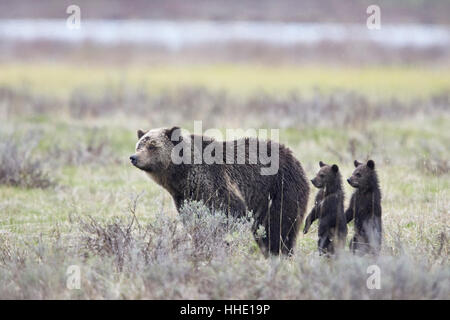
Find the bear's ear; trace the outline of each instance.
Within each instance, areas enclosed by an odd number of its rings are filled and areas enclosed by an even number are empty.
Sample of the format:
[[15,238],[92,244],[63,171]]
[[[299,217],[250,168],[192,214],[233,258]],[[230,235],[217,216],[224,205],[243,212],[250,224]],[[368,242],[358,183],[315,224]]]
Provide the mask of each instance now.
[[147,132],[148,131],[144,131],[140,129],[137,131],[137,135],[138,139],[141,139],[143,135],[144,136]]
[[[172,135],[176,130],[180,130],[181,129],[177,126],[175,126],[169,129],[166,129],[166,133],[165,131],[167,138],[168,136],[169,141],[170,139],[171,141]],[[181,134],[180,135],[181,137]]]
[[356,160],[354,160],[354,166],[357,167],[362,164],[363,163],[361,163]]
[[368,160],[367,165],[369,168],[373,170],[375,168],[375,164],[373,160]]
[[337,173],[339,170],[338,166],[335,164],[333,164],[332,167],[333,172]]
[[321,167],[326,166],[324,165],[326,164],[321,161],[319,161],[319,166]]

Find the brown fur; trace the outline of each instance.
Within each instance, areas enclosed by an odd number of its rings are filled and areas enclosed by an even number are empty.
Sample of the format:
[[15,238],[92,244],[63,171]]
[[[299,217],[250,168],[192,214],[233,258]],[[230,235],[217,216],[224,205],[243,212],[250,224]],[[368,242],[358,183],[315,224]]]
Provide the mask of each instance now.
[[317,219],[319,219],[318,240],[318,246],[320,254],[333,254],[336,247],[341,249],[345,246],[345,242],[347,234],[347,227],[344,212],[344,195],[341,176],[337,165],[327,165],[320,161],[320,169],[315,178],[311,180],[314,186],[320,189],[316,195],[315,204],[305,222],[304,233],[307,233],[311,224]]
[[[234,149],[234,159],[236,160],[238,146],[246,145],[245,164],[209,164],[174,164],[169,157],[173,147],[180,142],[173,142],[169,139],[177,128],[163,129],[152,130],[148,132],[138,131],[139,140],[132,163],[145,172],[172,195],[178,211],[186,200],[201,200],[210,208],[223,210],[229,214],[236,216],[244,216],[247,211],[251,211],[255,220],[254,229],[255,234],[260,225],[265,227],[266,237],[256,239],[262,251],[266,256],[269,252],[276,255],[280,253],[291,254],[295,245],[296,237],[306,209],[309,191],[309,187],[302,167],[288,148],[277,144],[279,148],[279,171],[273,175],[261,175],[260,170],[264,165],[259,162],[255,164],[249,164],[248,151],[249,143],[256,142],[252,138],[248,138],[224,142],[205,137],[198,149],[203,150],[211,144],[222,144],[225,159],[228,150],[227,145]],[[190,142],[194,149],[194,135],[181,138],[182,143]],[[269,155],[271,151],[271,144],[266,141]]]
[[378,254],[381,248],[382,236],[382,219],[381,196],[381,192],[379,187],[377,174],[375,170],[375,163],[370,159],[365,165],[355,160],[354,164],[356,168],[351,177],[347,180],[352,187],[356,188],[351,198],[349,207],[346,211],[346,215],[347,223],[354,219],[354,227],[355,233],[350,243],[350,250],[354,253],[363,254],[367,253]]

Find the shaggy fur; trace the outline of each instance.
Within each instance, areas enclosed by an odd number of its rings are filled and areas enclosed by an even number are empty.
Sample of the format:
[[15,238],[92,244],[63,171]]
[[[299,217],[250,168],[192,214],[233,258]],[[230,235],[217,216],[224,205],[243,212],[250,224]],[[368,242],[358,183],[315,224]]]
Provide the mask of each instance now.
[[315,204],[306,220],[303,233],[307,233],[312,223],[319,218],[318,241],[318,246],[320,254],[333,254],[335,251],[335,247],[342,249],[344,247],[347,234],[347,226],[344,211],[344,194],[342,186],[342,181],[338,166],[335,164],[331,165],[327,165],[320,161],[320,169],[315,178],[311,180],[312,184],[319,189],[315,199]]
[[[279,149],[279,169],[275,175],[261,175],[261,168],[268,167],[259,161],[255,164],[250,164],[248,151],[250,143],[259,142],[252,138],[247,138],[224,142],[205,137],[196,137],[201,139],[200,145],[195,145],[195,136],[180,137],[181,142],[177,141],[172,141],[174,132],[179,136],[179,128],[175,127],[170,129],[157,129],[146,132],[139,130],[138,135],[139,140],[136,147],[136,154],[130,157],[132,164],[144,171],[171,194],[179,211],[186,200],[192,200],[203,201],[209,208],[222,210],[232,215],[243,216],[249,211],[253,212],[254,221],[253,232],[260,248],[266,256],[270,253],[277,255],[281,253],[286,254],[292,254],[296,241],[296,237],[306,209],[309,192],[309,187],[302,167],[290,150],[282,145],[275,144]],[[193,152],[194,148],[200,150],[222,148],[224,160],[222,164],[207,164],[203,162],[199,164],[174,164],[170,157],[173,148],[180,143],[190,143]],[[237,148],[245,146],[245,164],[237,164]],[[260,226],[265,228],[265,237],[259,237],[255,234]],[[263,141],[270,155],[272,151],[270,141]],[[226,164],[227,157],[235,158],[233,164]],[[227,154],[228,150],[234,149],[234,154]]]
[[347,180],[350,185],[356,189],[351,198],[349,207],[346,211],[346,215],[347,223],[354,219],[354,227],[355,233],[350,243],[350,249],[353,253],[362,254],[369,253],[378,254],[381,248],[382,236],[382,221],[381,192],[379,186],[377,174],[375,170],[375,164],[373,160],[369,160],[365,165],[355,160],[354,164],[356,168],[351,177]]

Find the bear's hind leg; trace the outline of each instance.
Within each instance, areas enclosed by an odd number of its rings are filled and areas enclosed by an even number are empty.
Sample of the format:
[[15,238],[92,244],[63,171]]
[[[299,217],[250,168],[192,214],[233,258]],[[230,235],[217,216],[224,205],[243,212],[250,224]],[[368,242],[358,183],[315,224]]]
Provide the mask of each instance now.
[[328,236],[319,236],[318,245],[319,254],[322,255],[326,255],[334,253],[334,247],[332,242],[329,238]]

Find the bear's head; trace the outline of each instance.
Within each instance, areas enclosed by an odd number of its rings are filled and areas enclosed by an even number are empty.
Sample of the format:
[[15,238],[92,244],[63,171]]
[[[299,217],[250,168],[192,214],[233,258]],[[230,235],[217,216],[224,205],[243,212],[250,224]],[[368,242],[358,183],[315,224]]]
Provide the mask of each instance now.
[[350,185],[355,188],[362,189],[369,189],[372,185],[376,179],[375,168],[375,164],[373,160],[368,160],[366,164],[356,161],[355,159],[354,164],[356,168],[353,173],[351,177],[347,180]]
[[319,163],[320,169],[317,174],[315,178],[311,180],[312,184],[317,188],[321,189],[322,188],[330,188],[330,187],[335,185],[340,182],[339,167],[335,164],[331,165],[331,166],[326,164],[321,161]]
[[173,147],[177,142],[172,140],[174,133],[178,130],[177,134],[180,135],[180,128],[176,127],[169,128],[162,128],[146,131],[138,130],[137,135],[139,140],[136,145],[135,153],[130,158],[132,164],[136,167],[148,173],[157,174],[168,169],[172,161],[171,155]]

